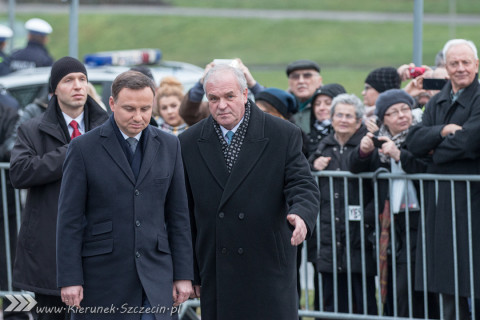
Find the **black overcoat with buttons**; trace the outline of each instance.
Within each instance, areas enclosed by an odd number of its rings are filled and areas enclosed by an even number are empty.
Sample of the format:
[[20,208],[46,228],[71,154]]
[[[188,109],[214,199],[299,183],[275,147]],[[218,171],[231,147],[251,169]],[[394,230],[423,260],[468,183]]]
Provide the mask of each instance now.
[[[350,251],[347,251],[345,216],[345,201],[346,197],[343,178],[337,178],[333,180],[333,206],[334,214],[332,215],[330,182],[328,178],[319,178],[320,195],[320,249],[319,254],[314,261],[317,262],[317,271],[334,273],[333,254],[333,246],[335,246],[337,262],[336,268],[339,273],[347,273],[347,257],[350,252],[351,272],[362,273],[361,238],[361,221],[349,221]],[[363,124],[342,147],[335,138],[333,132],[324,138],[322,140],[316,151],[309,159],[313,171],[313,162],[319,157],[330,157],[331,159],[328,165],[324,170],[349,171],[349,157],[368,130]],[[374,237],[375,222],[372,198],[366,198],[363,203],[365,259],[367,275],[375,275],[376,271],[372,241]],[[358,179],[348,179],[348,203],[352,206],[360,206],[359,188]],[[317,251],[316,234],[308,241],[309,253]],[[332,238],[332,220],[334,220],[335,228],[335,236]],[[363,180],[364,188],[368,187],[369,181]]]
[[[57,274],[59,287],[84,285],[82,307],[114,307],[114,313],[73,313],[71,319],[140,319],[138,308],[142,306],[142,288],[155,311],[155,319],[171,319],[173,280],[193,280],[193,255],[184,174],[179,142],[176,137],[151,126],[143,130],[150,130],[144,141],[142,162],[137,180],[114,130],[112,121],[107,121],[104,125],[72,140],[67,151],[59,200],[57,239]],[[129,307],[138,309],[136,313],[128,313]]]
[[180,135],[189,199],[195,255],[196,283],[201,284],[201,303],[202,319],[257,320],[263,319],[290,320],[298,318],[298,300],[296,288],[296,247],[291,246],[292,228],[285,217],[291,212],[304,219],[310,234],[314,227],[318,211],[318,187],[310,172],[307,160],[302,153],[302,138],[300,129],[289,122],[264,113],[251,102],[251,117],[241,150],[230,174],[227,169],[218,136],[214,129],[212,116],[203,120]]

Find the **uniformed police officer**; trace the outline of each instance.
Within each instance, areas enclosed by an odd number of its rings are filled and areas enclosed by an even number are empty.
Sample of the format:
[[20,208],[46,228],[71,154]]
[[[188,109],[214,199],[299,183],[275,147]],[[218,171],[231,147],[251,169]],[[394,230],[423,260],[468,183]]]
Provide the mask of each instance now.
[[0,25],[0,76],[3,76],[9,73],[10,73],[10,65],[9,67],[10,62],[9,57],[5,54],[3,50],[4,50],[6,44],[6,40],[11,37],[12,37],[13,33],[11,29],[9,27],[2,25]]
[[51,25],[47,22],[38,18],[34,18],[29,20],[25,23],[25,27],[28,31],[28,43],[26,47],[12,53],[11,58],[10,67],[12,71],[40,67],[50,66],[53,64],[53,60],[45,46],[48,40],[48,36],[52,31]]

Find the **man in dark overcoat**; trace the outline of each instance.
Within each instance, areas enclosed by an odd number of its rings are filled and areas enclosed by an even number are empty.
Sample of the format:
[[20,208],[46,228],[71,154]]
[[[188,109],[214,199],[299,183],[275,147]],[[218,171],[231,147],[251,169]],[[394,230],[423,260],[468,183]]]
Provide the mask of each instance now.
[[302,152],[302,139],[300,129],[288,122],[264,113],[247,97],[248,91],[245,78],[241,71],[231,66],[219,65],[209,71],[203,81],[211,115],[180,135],[185,168],[195,256],[195,296],[201,296],[201,306],[202,318],[238,320],[273,319],[277,320],[298,318],[298,298],[296,288],[296,248],[314,228],[318,212],[319,200],[318,187],[310,172],[308,164]]
[[[407,148],[416,156],[429,158],[427,172],[446,175],[451,174],[480,174],[480,88],[477,75],[479,62],[476,47],[472,42],[461,39],[454,39],[446,43],[443,50],[446,61],[446,67],[450,80],[427,104],[422,123],[412,127],[407,139]],[[471,183],[470,204],[467,198],[467,188],[464,182],[454,183],[454,201],[456,232],[456,258],[454,254],[453,214],[452,201],[452,187],[449,181],[440,181],[438,185],[438,194],[434,183],[427,183],[425,195],[426,223],[425,227],[426,237],[426,250],[422,248],[421,237],[417,245],[416,273],[416,290],[423,290],[422,257],[426,254],[427,286],[428,291],[443,294],[445,319],[455,319],[455,271],[458,278],[460,320],[468,317],[469,309],[467,298],[471,296],[470,280],[472,275],[475,291],[475,307],[477,311],[477,318],[480,314],[480,275],[478,271],[480,267],[480,233],[476,232],[480,229],[480,186],[478,182]],[[469,244],[468,225],[468,208],[471,204],[472,248]],[[469,259],[469,248],[473,249],[473,262]],[[458,264],[455,270],[455,257]],[[473,270],[468,266],[473,263]]]
[[[58,306],[63,307],[56,281],[56,262],[55,257],[56,241],[55,237],[57,216],[58,200],[62,175],[62,168],[68,145],[75,134],[84,133],[100,125],[108,119],[108,115],[87,93],[87,73],[84,65],[79,61],[70,57],[63,57],[52,66],[50,84],[53,95],[44,114],[23,123],[18,129],[18,138],[11,153],[10,166],[10,178],[14,187],[28,190],[26,203],[22,218],[13,273],[13,283],[15,287],[34,292],[37,304],[32,310],[36,319],[64,319],[64,313],[52,313],[36,314],[36,310],[42,307]],[[77,131],[72,126],[72,119],[77,123]]]
[[57,235],[57,259],[58,281],[63,300],[67,305],[77,307],[72,313],[72,319],[116,319],[155,320],[175,318],[178,305],[188,299],[192,291],[193,269],[193,254],[184,174],[178,138],[149,125],[154,101],[155,87],[152,80],[140,72],[128,71],[117,76],[112,85],[112,96],[108,102],[113,113],[105,124],[74,140],[69,146],[64,166],[64,175],[60,192]]

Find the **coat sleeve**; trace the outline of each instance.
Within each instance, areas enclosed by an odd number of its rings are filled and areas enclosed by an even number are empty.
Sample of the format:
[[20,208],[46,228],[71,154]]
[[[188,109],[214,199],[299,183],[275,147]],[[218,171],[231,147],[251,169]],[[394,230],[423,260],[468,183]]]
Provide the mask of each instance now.
[[191,126],[196,123],[203,119],[209,117],[210,113],[208,106],[208,102],[202,101],[196,102],[189,99],[190,90],[185,96],[180,105],[179,110],[180,115],[189,126]]
[[38,132],[36,128],[31,128],[32,121],[28,121],[19,127],[17,132],[18,136],[14,147],[11,152],[10,167],[10,176],[12,184],[15,188],[24,189],[46,184],[57,181],[62,178],[62,166],[65,159],[66,152],[68,145],[62,145],[51,151],[39,155],[37,151],[41,142]]
[[435,149],[432,158],[434,163],[438,164],[447,163],[452,161],[465,160],[477,160],[480,156],[480,97],[477,97],[467,108],[471,108],[471,112],[466,122],[461,125],[462,129],[455,132],[455,134],[448,135],[444,138],[441,141]]
[[193,258],[192,243],[189,216],[187,198],[185,192],[185,183],[184,172],[179,142],[176,138],[176,143],[175,166],[166,199],[165,210],[165,217],[168,230],[169,243],[172,251],[173,271],[173,280],[193,280]]
[[10,150],[12,150],[8,148],[8,138],[13,134],[15,126],[18,116],[17,111],[10,107],[3,107],[0,113],[0,161],[9,161],[10,157]]
[[307,161],[302,152],[302,137],[300,128],[294,128],[288,143],[288,150],[286,156],[284,193],[289,209],[289,214],[295,214],[301,217],[304,221],[308,229],[308,237],[313,232],[316,222],[319,210],[319,192],[317,183],[312,175]]
[[422,118],[422,122],[410,128],[406,141],[408,150],[415,156],[420,157],[425,157],[441,143],[443,139],[441,132],[444,126],[445,125],[434,125],[436,101],[435,99],[431,99],[426,107]]
[[64,172],[60,192],[58,209],[56,241],[57,241],[57,282],[58,288],[75,285],[83,285],[82,249],[85,214],[87,195],[87,173],[81,149],[77,140],[72,140],[68,149],[64,166]]
[[373,154],[378,151],[375,150],[371,153],[365,157],[360,157],[360,146],[357,146],[350,155],[348,161],[349,167],[349,171],[353,173],[369,172],[377,170],[375,169],[377,168],[372,168],[372,164],[371,166]]
[[400,159],[401,165],[402,163],[402,168],[405,172],[410,174],[417,173],[425,173],[427,169],[427,163],[422,159],[413,155],[410,151],[404,148],[401,148]]

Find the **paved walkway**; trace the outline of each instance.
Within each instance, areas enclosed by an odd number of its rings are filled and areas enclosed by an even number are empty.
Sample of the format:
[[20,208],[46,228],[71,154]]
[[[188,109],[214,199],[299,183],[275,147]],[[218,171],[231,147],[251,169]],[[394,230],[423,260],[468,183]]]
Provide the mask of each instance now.
[[[388,22],[413,22],[413,13],[387,13],[328,11],[296,10],[273,10],[251,9],[227,9],[205,8],[191,8],[160,6],[93,5],[80,5],[80,13],[90,13],[88,14],[100,13],[146,15],[180,16],[197,17],[209,17],[270,19],[274,20],[283,19],[301,19],[331,21],[339,21],[352,22],[352,21],[377,23]],[[447,14],[424,14],[424,23],[431,24],[445,24],[454,23],[457,25],[480,25],[480,15],[475,15],[459,14],[451,16]],[[68,3],[53,4],[17,4],[15,9],[16,13],[68,13],[70,6]],[[0,12],[8,12],[8,0],[0,0]]]

